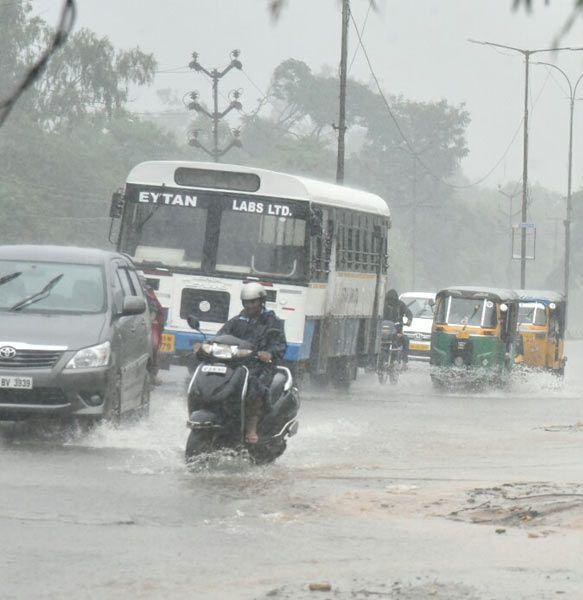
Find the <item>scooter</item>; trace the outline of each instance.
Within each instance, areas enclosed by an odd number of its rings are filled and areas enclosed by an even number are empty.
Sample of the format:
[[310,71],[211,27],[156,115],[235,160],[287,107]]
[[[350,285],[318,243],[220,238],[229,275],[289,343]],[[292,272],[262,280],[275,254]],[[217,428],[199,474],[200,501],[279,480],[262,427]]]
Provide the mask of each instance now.
[[[188,389],[188,417],[187,426],[190,430],[185,455],[187,463],[191,463],[198,457],[224,449],[246,450],[255,463],[264,464],[272,462],[285,452],[288,438],[296,434],[298,429],[299,393],[288,368],[277,365],[258,426],[259,441],[254,444],[245,443],[245,400],[248,384],[250,363],[257,359],[257,350],[251,343],[229,335],[220,335],[209,341],[205,340],[197,351],[198,363],[190,381]],[[200,323],[193,317],[187,317],[190,327],[200,332]]]

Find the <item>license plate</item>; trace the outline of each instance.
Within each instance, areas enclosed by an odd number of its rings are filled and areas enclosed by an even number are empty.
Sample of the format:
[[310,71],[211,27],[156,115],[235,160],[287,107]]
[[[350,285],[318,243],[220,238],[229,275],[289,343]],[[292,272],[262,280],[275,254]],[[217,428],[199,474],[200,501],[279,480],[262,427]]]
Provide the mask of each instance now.
[[223,365],[204,365],[201,370],[206,373],[226,374],[227,370],[227,367]]
[[162,353],[174,353],[175,349],[175,335],[171,334],[163,333],[162,336],[161,345],[159,351]]
[[17,389],[24,389],[28,390],[33,388],[33,379],[29,377],[22,377],[11,376],[7,377],[0,377],[0,388]]

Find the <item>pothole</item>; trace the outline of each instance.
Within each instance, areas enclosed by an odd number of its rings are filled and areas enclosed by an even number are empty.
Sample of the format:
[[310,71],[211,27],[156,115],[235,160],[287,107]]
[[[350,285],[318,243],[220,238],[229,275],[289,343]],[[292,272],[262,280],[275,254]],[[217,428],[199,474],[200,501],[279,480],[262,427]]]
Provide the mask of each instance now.
[[477,488],[468,492],[464,506],[448,514],[448,518],[472,523],[514,527],[560,527],[583,528],[583,486],[578,484],[530,483],[507,483],[500,486],[487,488]]

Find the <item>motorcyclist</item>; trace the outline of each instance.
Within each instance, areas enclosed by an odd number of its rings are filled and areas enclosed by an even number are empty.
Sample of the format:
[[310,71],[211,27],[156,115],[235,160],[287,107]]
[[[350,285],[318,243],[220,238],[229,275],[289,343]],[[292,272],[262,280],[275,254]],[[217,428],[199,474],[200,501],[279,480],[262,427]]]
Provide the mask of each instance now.
[[252,444],[258,442],[257,428],[263,404],[275,373],[274,363],[283,359],[287,346],[284,329],[284,322],[276,316],[274,312],[265,308],[266,294],[265,287],[255,281],[244,285],[241,292],[241,299],[243,306],[241,313],[224,324],[217,335],[230,335],[253,343],[257,349],[257,362],[249,367],[250,372],[246,402],[246,412],[245,441]]
[[392,321],[396,326],[402,341],[403,353],[403,361],[406,365],[408,361],[409,344],[409,340],[407,336],[403,334],[403,325],[410,325],[413,320],[413,315],[411,311],[403,301],[399,299],[399,294],[395,289],[391,289],[386,293],[383,312],[383,320]]

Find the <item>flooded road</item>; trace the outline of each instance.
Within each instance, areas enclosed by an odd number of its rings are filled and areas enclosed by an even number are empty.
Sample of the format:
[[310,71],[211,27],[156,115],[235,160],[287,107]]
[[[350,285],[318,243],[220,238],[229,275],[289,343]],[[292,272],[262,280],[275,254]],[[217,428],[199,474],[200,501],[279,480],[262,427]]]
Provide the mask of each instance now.
[[[162,373],[163,384],[154,391],[150,420],[113,428],[104,424],[89,432],[62,432],[34,427],[2,427],[0,435],[0,598],[380,598],[515,599],[580,598],[583,587],[583,368],[583,342],[571,344],[565,386],[558,389],[550,378],[538,375],[514,384],[508,392],[436,394],[431,387],[426,365],[412,365],[396,387],[380,386],[372,376],[361,376],[349,394],[304,389],[299,434],[290,441],[287,453],[273,466],[255,467],[238,458],[224,457],[214,470],[191,473],[184,467],[183,452],[186,440],[184,387],[185,369]],[[309,591],[309,584],[330,584],[331,591]]]

